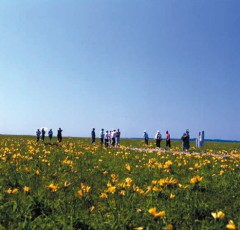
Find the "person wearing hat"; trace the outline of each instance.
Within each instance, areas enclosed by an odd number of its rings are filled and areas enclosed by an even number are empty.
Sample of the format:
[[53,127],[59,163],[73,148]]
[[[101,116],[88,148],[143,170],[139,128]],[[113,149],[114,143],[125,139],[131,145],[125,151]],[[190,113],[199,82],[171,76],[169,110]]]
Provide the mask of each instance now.
[[57,134],[58,142],[62,142],[62,131],[63,131],[60,127],[57,132]]
[[162,136],[159,130],[158,130],[155,136],[156,144],[156,146],[160,148],[160,144],[162,139]]
[[146,145],[148,145],[148,143],[149,137],[147,132],[146,131],[145,129],[144,132],[144,136],[143,134],[144,140]]

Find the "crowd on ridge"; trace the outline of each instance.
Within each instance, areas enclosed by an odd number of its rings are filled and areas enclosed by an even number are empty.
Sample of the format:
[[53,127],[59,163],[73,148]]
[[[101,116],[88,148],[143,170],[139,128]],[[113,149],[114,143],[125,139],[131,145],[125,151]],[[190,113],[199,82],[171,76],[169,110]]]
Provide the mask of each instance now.
[[[105,133],[103,127],[100,132],[100,142],[101,146],[110,147],[108,146],[119,147],[120,143],[120,138],[121,134],[120,129],[106,130]],[[182,142],[182,149],[187,151],[190,147],[190,137],[188,128],[184,134],[183,134],[181,138]],[[37,143],[40,139],[44,142],[45,138],[46,130],[43,128],[36,130]],[[196,140],[196,146],[199,147],[203,147],[204,131],[200,132],[199,131],[199,136]],[[160,148],[161,147],[162,135],[159,130],[158,130],[155,135],[156,147]],[[171,139],[169,131],[166,131],[166,147],[172,148],[171,147]],[[95,128],[93,128],[91,134],[91,144],[94,144],[96,141],[96,137]],[[58,142],[62,142],[62,131],[63,131],[60,127],[57,131],[57,136]],[[146,130],[144,130],[144,132],[143,136],[145,144],[148,145],[149,141],[149,136]],[[50,142],[51,142],[53,136],[53,132],[51,128],[48,132],[48,134]]]
[[[104,133],[104,129],[102,128],[100,132],[100,142],[102,146],[105,145],[105,147],[113,146],[115,147],[119,147],[120,143],[120,136],[121,134],[120,129],[116,129],[108,131],[107,129]],[[96,139],[95,128],[93,128],[91,133],[92,141],[91,143],[94,144]]]
[[[181,138],[182,142],[182,149],[184,150],[188,150],[190,147],[190,139],[189,130],[186,130],[186,131]],[[159,130],[158,130],[155,135],[156,147],[160,148],[161,147],[162,135]],[[169,131],[166,131],[166,147],[171,147],[171,140]],[[143,137],[146,145],[148,145],[148,142],[149,138],[148,134],[146,130],[144,130],[144,132]]]
[[[43,127],[40,132],[40,129],[37,129],[36,134],[37,142],[41,139],[44,143],[45,139],[45,137],[46,131]],[[57,131],[57,136],[58,142],[62,142],[62,131],[63,131],[60,127]],[[48,134],[50,142],[51,142],[53,136],[53,132],[51,128],[48,132]]]

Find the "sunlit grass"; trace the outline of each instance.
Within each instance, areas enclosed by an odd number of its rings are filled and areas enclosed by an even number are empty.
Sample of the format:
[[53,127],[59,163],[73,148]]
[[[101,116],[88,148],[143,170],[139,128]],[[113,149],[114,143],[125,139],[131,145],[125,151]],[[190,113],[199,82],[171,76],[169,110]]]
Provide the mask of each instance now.
[[[150,142],[149,151],[131,151],[128,147],[146,148],[142,140],[121,140],[121,148],[102,148],[97,140],[96,145],[91,145],[90,139],[70,138],[65,138],[60,145],[54,138],[52,143],[36,143],[34,137],[0,136],[0,228],[5,229],[225,229],[235,226],[235,230],[240,224],[240,186],[239,159],[240,143],[206,143],[204,149],[199,150],[192,148],[189,154],[181,154],[181,143],[177,141],[172,142],[172,148],[166,152],[159,152],[151,151],[155,146],[154,141]],[[231,156],[225,158],[213,155],[215,153]],[[193,154],[200,151],[201,155]]]

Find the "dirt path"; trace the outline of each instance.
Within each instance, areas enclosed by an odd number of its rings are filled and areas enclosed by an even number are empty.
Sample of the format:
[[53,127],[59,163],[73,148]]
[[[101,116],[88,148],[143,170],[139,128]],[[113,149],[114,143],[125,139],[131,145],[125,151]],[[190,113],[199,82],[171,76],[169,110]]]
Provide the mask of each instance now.
[[175,153],[187,155],[188,154],[202,156],[210,156],[226,158],[235,158],[235,159],[239,157],[236,156],[228,155],[224,154],[210,153],[205,153],[193,152],[177,151],[171,152],[173,151],[162,149],[163,148],[158,149],[160,148],[135,148],[131,147],[133,148],[127,148],[128,150],[144,152],[153,152],[170,153]]

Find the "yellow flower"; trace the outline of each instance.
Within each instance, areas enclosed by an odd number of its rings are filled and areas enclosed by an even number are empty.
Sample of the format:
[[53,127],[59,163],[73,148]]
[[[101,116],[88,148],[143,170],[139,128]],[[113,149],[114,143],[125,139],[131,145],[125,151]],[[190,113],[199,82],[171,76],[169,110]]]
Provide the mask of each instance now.
[[221,170],[219,174],[220,175],[224,174],[224,170]]
[[58,185],[55,185],[51,183],[49,186],[46,187],[52,192],[56,192],[58,188]]
[[155,207],[150,209],[149,208],[148,212],[155,217],[153,218],[156,219],[160,217],[165,217],[166,214],[165,211],[163,211],[157,212]]
[[173,230],[173,226],[174,225],[170,224],[166,226],[162,229],[165,230]]
[[14,194],[18,192],[20,190],[18,188],[14,188],[12,191],[12,194]]
[[91,188],[90,186],[86,186],[85,191],[86,193],[90,193],[89,192]]
[[185,186],[181,184],[178,184],[179,188],[185,189],[189,187],[190,186],[186,185]]
[[126,192],[125,190],[121,190],[119,194],[123,196],[125,196]]
[[113,184],[114,183],[118,181],[117,176],[115,174],[111,174],[110,176],[112,180]]
[[157,180],[153,180],[152,183],[154,185],[158,184],[157,183]]
[[128,178],[125,179],[126,183],[130,184],[134,181],[132,179],[128,177]]
[[212,212],[211,214],[215,220],[217,217],[217,213]]
[[157,213],[154,215],[154,218],[165,217],[166,215],[165,211],[161,211]]
[[109,187],[106,191],[106,192],[114,194],[116,191],[116,187],[114,186]]
[[127,163],[125,166],[125,168],[129,171],[131,171],[131,166]]
[[154,207],[155,208],[151,208],[147,211],[151,214],[154,215],[156,214],[156,208]]
[[143,230],[145,228],[141,227],[137,227],[133,228],[133,230]]
[[5,191],[6,193],[11,194],[12,192],[12,191],[9,187],[9,189]]
[[152,191],[159,192],[157,191],[162,190],[157,187],[155,185],[152,189]]
[[40,175],[40,171],[38,170],[36,170],[35,173],[36,175]]
[[204,177],[196,176],[194,177],[190,180],[191,185],[192,184],[194,184],[199,182],[203,180],[201,179]]
[[231,220],[229,220],[228,224],[226,226],[227,229],[236,230],[237,229],[233,221]]
[[95,208],[94,206],[91,206],[89,210],[91,211],[89,212],[93,212]]
[[88,194],[91,188],[90,186],[86,186],[85,184],[81,183],[81,185],[82,193],[83,191],[86,196],[87,194],[87,192]]
[[217,212],[217,218],[222,219],[226,216],[225,215],[222,211],[218,211],[220,212]]
[[171,193],[170,195],[170,199],[174,199],[175,197],[175,195]]
[[101,193],[100,198],[101,198],[105,199],[108,198],[108,195],[105,193]]
[[79,197],[83,197],[83,192],[84,191],[80,190],[78,191],[77,192],[77,193]]
[[71,183],[66,181],[65,180],[64,187],[65,188],[69,188],[67,187],[71,186]]
[[26,193],[30,191],[31,189],[32,188],[25,186],[23,189],[25,193],[26,191]]
[[214,219],[222,219],[226,216],[225,215],[222,211],[220,211],[216,213],[212,212],[211,215],[212,215]]

